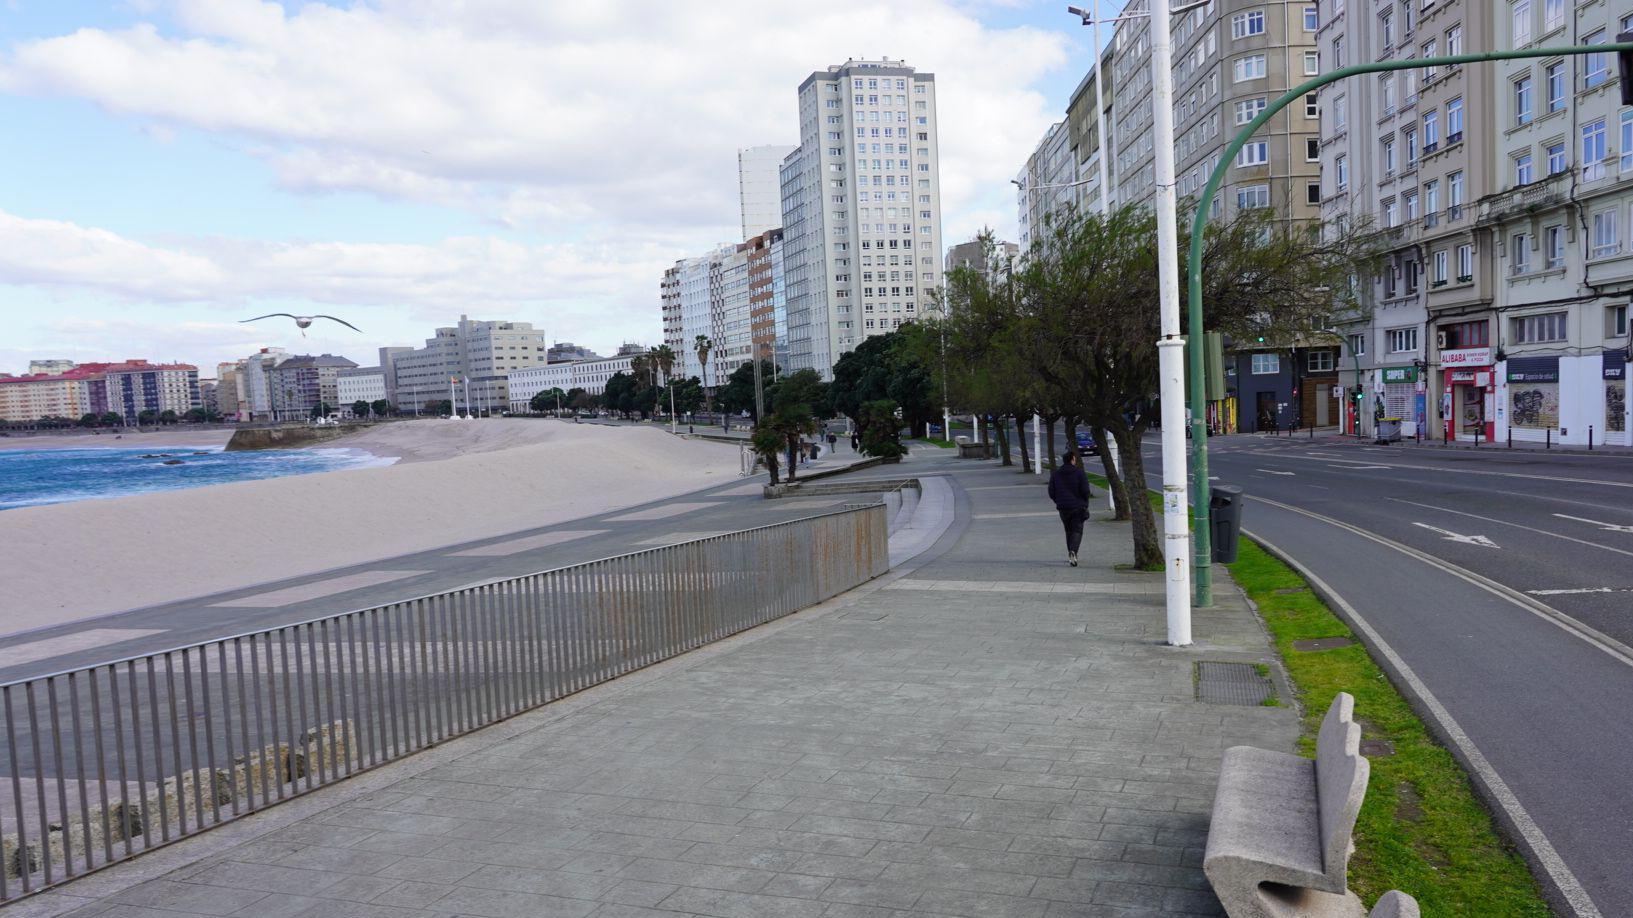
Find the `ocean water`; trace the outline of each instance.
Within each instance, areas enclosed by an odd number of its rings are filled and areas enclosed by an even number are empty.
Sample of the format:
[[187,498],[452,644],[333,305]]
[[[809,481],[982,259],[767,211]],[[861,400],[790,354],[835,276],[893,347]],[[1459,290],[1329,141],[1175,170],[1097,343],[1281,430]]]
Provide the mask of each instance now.
[[393,464],[395,459],[383,459],[358,450],[340,448],[225,452],[219,445],[213,447],[30,449],[0,450],[0,510],[80,500],[119,497],[139,493],[183,489],[233,482]]

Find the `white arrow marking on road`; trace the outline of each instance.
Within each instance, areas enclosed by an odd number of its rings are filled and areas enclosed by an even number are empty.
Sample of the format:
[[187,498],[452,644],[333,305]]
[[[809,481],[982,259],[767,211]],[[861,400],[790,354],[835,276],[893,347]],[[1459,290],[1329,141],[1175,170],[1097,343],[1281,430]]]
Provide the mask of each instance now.
[[1487,537],[1480,535],[1463,535],[1446,530],[1420,522],[1415,522],[1414,525],[1440,534],[1443,538],[1456,542],[1492,548],[1499,548],[1499,546]]
[[1558,595],[1591,594],[1624,593],[1633,592],[1633,588],[1616,588],[1603,587],[1597,588],[1553,589],[1526,591],[1531,595]]
[[1256,471],[1264,472],[1264,473],[1283,476],[1294,476],[1295,472],[1285,471],[1280,471],[1264,469],[1256,469]]
[[1633,525],[1625,525],[1610,523],[1563,514],[1555,513],[1554,516],[1566,519],[1590,524],[1598,526],[1605,531],[1633,533]]

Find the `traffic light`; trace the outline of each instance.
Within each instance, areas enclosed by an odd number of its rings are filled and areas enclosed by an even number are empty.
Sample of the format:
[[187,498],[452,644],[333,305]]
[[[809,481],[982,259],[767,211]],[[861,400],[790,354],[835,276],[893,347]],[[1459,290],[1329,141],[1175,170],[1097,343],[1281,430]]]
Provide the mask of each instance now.
[[[1625,106],[1633,105],[1633,51],[1622,49],[1617,52],[1620,81],[1621,104]],[[1633,31],[1624,31],[1617,36],[1617,42],[1624,44],[1633,42]]]

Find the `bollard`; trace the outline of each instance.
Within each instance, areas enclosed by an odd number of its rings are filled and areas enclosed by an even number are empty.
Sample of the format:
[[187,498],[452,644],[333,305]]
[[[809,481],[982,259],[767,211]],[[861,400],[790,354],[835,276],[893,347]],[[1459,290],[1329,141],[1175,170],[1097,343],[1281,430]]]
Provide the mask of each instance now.
[[1588,430],[1587,449],[1592,452],[1593,449],[1594,435],[1594,426],[1590,424]]
[[1551,450],[1551,437],[1552,429],[1550,428],[1545,430],[1545,449]]
[[1512,425],[1507,430],[1507,448],[1512,450]]
[[1448,421],[1443,426],[1443,447],[1449,444],[1450,421]]

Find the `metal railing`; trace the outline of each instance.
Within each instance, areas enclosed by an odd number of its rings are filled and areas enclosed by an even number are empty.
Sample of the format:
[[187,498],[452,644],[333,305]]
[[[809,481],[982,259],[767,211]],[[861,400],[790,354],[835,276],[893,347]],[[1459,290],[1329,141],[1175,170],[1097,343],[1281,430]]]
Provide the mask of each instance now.
[[873,504],[511,578],[0,685],[0,713],[7,747],[0,763],[0,904],[311,791],[700,646],[819,603],[885,572],[889,568],[886,507]]

